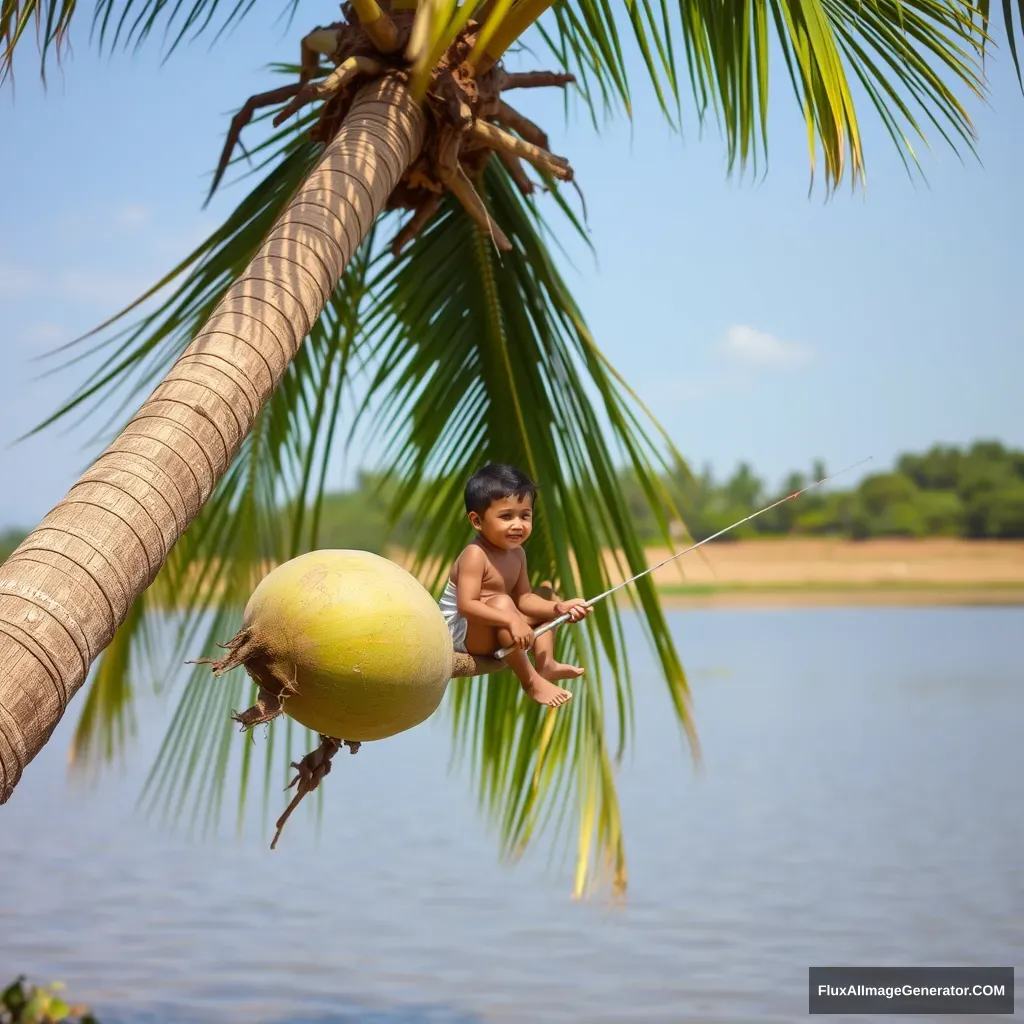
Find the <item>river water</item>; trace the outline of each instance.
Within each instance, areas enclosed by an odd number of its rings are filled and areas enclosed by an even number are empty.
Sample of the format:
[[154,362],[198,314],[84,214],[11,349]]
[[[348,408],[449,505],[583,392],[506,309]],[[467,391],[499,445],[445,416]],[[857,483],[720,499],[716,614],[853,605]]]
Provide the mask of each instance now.
[[669,618],[691,676],[705,767],[695,774],[638,630],[633,643],[637,701],[636,739],[620,780],[631,877],[626,906],[571,901],[571,864],[551,863],[544,848],[514,867],[501,865],[464,771],[451,769],[447,716],[343,759],[326,782],[323,828],[318,835],[311,814],[296,813],[274,853],[263,830],[201,841],[146,820],[134,808],[138,787],[164,726],[165,706],[152,704],[125,773],[108,776],[95,791],[69,786],[64,765],[75,706],[0,815],[0,982],[26,972],[34,982],[65,981],[71,998],[92,1004],[102,1024],[222,1022],[411,1024],[493,1022],[689,1022],[792,1021],[806,1016],[809,965],[1023,965],[1024,945],[1024,610],[1020,609],[677,610]]

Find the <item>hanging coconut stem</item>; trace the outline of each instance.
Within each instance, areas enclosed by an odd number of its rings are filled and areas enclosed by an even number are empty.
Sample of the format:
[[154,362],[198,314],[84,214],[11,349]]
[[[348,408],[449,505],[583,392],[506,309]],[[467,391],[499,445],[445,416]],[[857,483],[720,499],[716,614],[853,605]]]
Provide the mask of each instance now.
[[297,786],[296,794],[276,823],[276,830],[270,849],[275,849],[284,826],[291,814],[305,796],[316,789],[324,777],[331,771],[332,759],[342,745],[348,746],[352,755],[356,754],[361,746],[361,742],[340,740],[321,735],[321,741],[319,746],[299,761],[290,764],[299,774],[287,785],[286,790]]

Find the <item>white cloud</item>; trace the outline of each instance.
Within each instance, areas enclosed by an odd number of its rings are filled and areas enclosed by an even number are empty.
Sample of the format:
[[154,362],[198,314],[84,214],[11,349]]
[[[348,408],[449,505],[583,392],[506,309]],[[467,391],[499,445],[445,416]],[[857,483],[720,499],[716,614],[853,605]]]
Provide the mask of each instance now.
[[770,333],[745,325],[732,325],[726,331],[722,347],[727,355],[734,360],[747,365],[778,368],[793,367],[807,363],[811,357],[810,349],[802,344],[784,339]]

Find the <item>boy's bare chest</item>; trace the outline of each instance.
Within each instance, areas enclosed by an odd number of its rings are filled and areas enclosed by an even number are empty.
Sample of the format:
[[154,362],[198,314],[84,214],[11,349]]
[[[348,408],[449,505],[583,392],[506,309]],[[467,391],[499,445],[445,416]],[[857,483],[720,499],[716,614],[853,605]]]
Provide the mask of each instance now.
[[520,558],[514,554],[507,557],[497,558],[492,556],[488,558],[482,582],[484,589],[496,593],[509,593],[514,587],[519,577],[522,566]]

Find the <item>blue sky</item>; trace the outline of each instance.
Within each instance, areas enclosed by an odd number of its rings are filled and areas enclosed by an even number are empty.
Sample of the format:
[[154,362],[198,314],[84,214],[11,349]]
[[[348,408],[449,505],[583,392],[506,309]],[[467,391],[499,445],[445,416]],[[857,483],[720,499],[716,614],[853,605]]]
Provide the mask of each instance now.
[[[647,91],[638,86],[633,124],[620,117],[596,131],[587,118],[564,118],[560,96],[517,94],[515,104],[548,129],[554,150],[570,158],[586,200],[596,259],[574,241],[562,266],[599,344],[697,468],[708,462],[722,475],[746,459],[771,483],[821,457],[833,470],[870,454],[883,467],[900,451],[991,436],[1024,447],[1024,418],[1019,397],[1024,371],[1024,308],[1019,280],[1024,214],[1020,170],[1024,163],[1024,102],[1007,54],[999,53],[990,65],[989,105],[973,104],[981,157],[960,159],[938,140],[933,153],[920,146],[927,183],[909,178],[883,130],[863,105],[868,165],[867,192],[808,195],[809,171],[804,130],[787,83],[775,75],[770,110],[770,160],[767,176],[728,178],[723,141],[712,126],[701,138],[688,108],[683,137],[670,133]],[[33,357],[97,325],[184,256],[237,201],[246,185],[226,188],[205,212],[201,206],[231,112],[270,80],[267,63],[297,58],[297,40],[308,27],[333,20],[335,4],[303,2],[290,29],[260,4],[244,25],[211,47],[212,35],[162,61],[159,38],[135,52],[99,57],[82,21],[72,39],[74,51],[42,90],[34,61],[20,60],[13,94],[9,82],[0,93],[0,188],[6,199],[0,231],[0,478],[19,483],[0,492],[0,524],[33,525],[65,492],[96,451],[85,434],[52,431],[13,446],[9,443],[56,406],[79,378],[70,372],[43,379]],[[349,480],[356,464],[338,464],[333,481]]]

